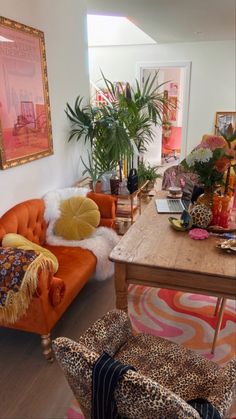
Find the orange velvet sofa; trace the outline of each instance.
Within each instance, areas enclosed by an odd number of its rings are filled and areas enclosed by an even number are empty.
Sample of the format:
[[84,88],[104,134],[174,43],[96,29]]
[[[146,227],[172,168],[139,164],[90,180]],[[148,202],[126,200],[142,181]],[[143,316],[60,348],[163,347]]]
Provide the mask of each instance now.
[[[39,272],[38,285],[37,289],[25,314],[18,321],[13,324],[0,323],[0,326],[36,333],[41,335],[41,341],[44,355],[48,360],[52,360],[51,342],[50,335],[51,330],[73,300],[95,271],[96,265],[96,257],[91,251],[77,247],[51,246],[45,244],[46,231],[47,225],[44,219],[44,212],[45,208],[43,199],[33,199],[21,203],[8,210],[0,219],[0,241],[6,233],[15,233],[20,234],[29,240],[35,243],[45,247],[55,254],[58,259],[59,267],[55,277],[51,272]],[[115,223],[116,205],[116,198],[111,196],[89,192],[87,196],[96,202],[100,211],[101,215],[100,225],[113,228]]]

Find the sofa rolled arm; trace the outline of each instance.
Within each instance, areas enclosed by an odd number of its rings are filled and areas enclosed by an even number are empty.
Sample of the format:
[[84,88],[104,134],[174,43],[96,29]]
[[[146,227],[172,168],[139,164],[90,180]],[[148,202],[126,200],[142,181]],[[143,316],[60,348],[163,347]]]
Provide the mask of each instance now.
[[109,195],[102,194],[91,192],[87,193],[87,197],[93,200],[98,206],[101,216],[102,219],[114,219],[114,221],[116,217],[117,199],[116,197]]
[[114,309],[95,322],[80,338],[78,342],[100,355],[104,352],[107,352],[110,356],[114,356],[115,353],[124,345],[128,338],[132,337],[132,329],[130,320],[127,314],[122,310]]
[[54,276],[51,280],[50,284],[49,293],[49,299],[52,306],[55,307],[59,305],[63,299],[65,294],[65,289],[66,289],[64,281],[62,279],[55,277]]
[[64,297],[66,288],[64,281],[60,278],[53,276],[53,271],[47,270],[40,270],[38,277],[38,283],[36,291],[34,295],[35,298],[40,298],[44,304],[48,305],[48,301],[52,307],[58,306],[62,301]]

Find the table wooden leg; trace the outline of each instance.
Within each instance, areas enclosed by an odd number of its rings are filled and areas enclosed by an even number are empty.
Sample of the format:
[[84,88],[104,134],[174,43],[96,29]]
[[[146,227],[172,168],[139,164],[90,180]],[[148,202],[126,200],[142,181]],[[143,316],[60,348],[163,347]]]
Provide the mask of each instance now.
[[217,316],[218,314],[220,305],[222,301],[222,297],[218,297],[217,299],[216,308],[215,306],[214,316]]
[[224,312],[225,305],[227,300],[226,298],[222,298],[221,301],[221,305],[219,311],[218,317],[216,325],[214,337],[212,346],[211,353],[214,354],[216,344],[219,331],[221,327],[222,320]]
[[131,196],[131,223],[132,225],[134,221],[133,216],[134,211],[133,206],[133,196]]
[[141,207],[142,203],[142,190],[140,190],[140,193],[138,195],[138,203],[139,211],[139,215],[141,215],[142,209]]
[[126,279],[126,265],[124,264],[119,263],[115,263],[115,281],[116,301],[116,308],[123,310],[127,312],[128,312],[128,287]]

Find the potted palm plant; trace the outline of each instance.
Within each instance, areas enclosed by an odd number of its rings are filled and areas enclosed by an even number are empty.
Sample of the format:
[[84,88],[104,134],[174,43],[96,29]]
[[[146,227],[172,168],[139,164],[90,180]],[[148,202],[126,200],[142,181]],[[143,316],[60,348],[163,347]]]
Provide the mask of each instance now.
[[134,88],[130,87],[129,83],[126,84],[126,88],[121,89],[117,94],[116,84],[109,81],[102,73],[104,82],[111,98],[112,105],[115,109],[119,109],[119,118],[125,128],[129,138],[133,145],[135,145],[140,153],[147,151],[147,146],[153,141],[154,135],[153,127],[157,125],[161,126],[163,122],[163,112],[172,107],[172,105],[163,93],[163,86],[166,82],[159,84],[157,83],[158,77],[158,71],[153,76],[149,75],[142,88],[137,79]]
[[120,117],[120,110],[115,107],[111,104],[104,105],[101,107],[94,107],[90,105],[82,106],[82,99],[79,95],[75,102],[74,110],[67,102],[67,107],[65,111],[72,124],[68,141],[71,141],[74,137],[78,142],[82,137],[85,142],[89,142],[90,144],[93,160],[95,161],[97,167],[100,172],[111,171],[115,169],[124,156],[130,155],[132,152],[132,146],[126,130]]
[[162,84],[155,87],[157,76],[157,72],[152,79],[149,76],[142,89],[137,80],[135,88],[131,89],[129,83],[124,90],[118,93],[115,83],[110,82],[102,73],[104,82],[109,92],[110,99],[107,103],[100,106],[82,105],[83,98],[78,95],[73,109],[68,103],[65,111],[71,123],[71,128],[68,142],[75,138],[78,142],[82,137],[85,141],[90,143],[92,159],[97,168],[100,173],[110,172],[119,166],[120,179],[121,181],[121,166],[124,159],[130,162],[130,168],[135,153],[143,152],[147,149],[147,145],[153,140],[153,125],[162,124],[163,108],[168,106],[168,101],[160,91]]

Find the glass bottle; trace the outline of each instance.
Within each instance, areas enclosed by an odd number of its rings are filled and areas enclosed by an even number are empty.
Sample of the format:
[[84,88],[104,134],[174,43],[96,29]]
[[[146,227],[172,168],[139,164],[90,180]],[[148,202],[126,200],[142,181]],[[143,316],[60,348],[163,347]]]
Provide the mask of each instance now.
[[212,225],[216,226],[219,225],[220,212],[221,208],[221,200],[219,195],[215,194],[213,197],[212,213],[213,217],[211,222],[211,226]]
[[222,206],[220,216],[220,221],[219,225],[224,228],[228,228],[229,222],[229,207],[230,197],[226,195],[227,196],[222,197]]

